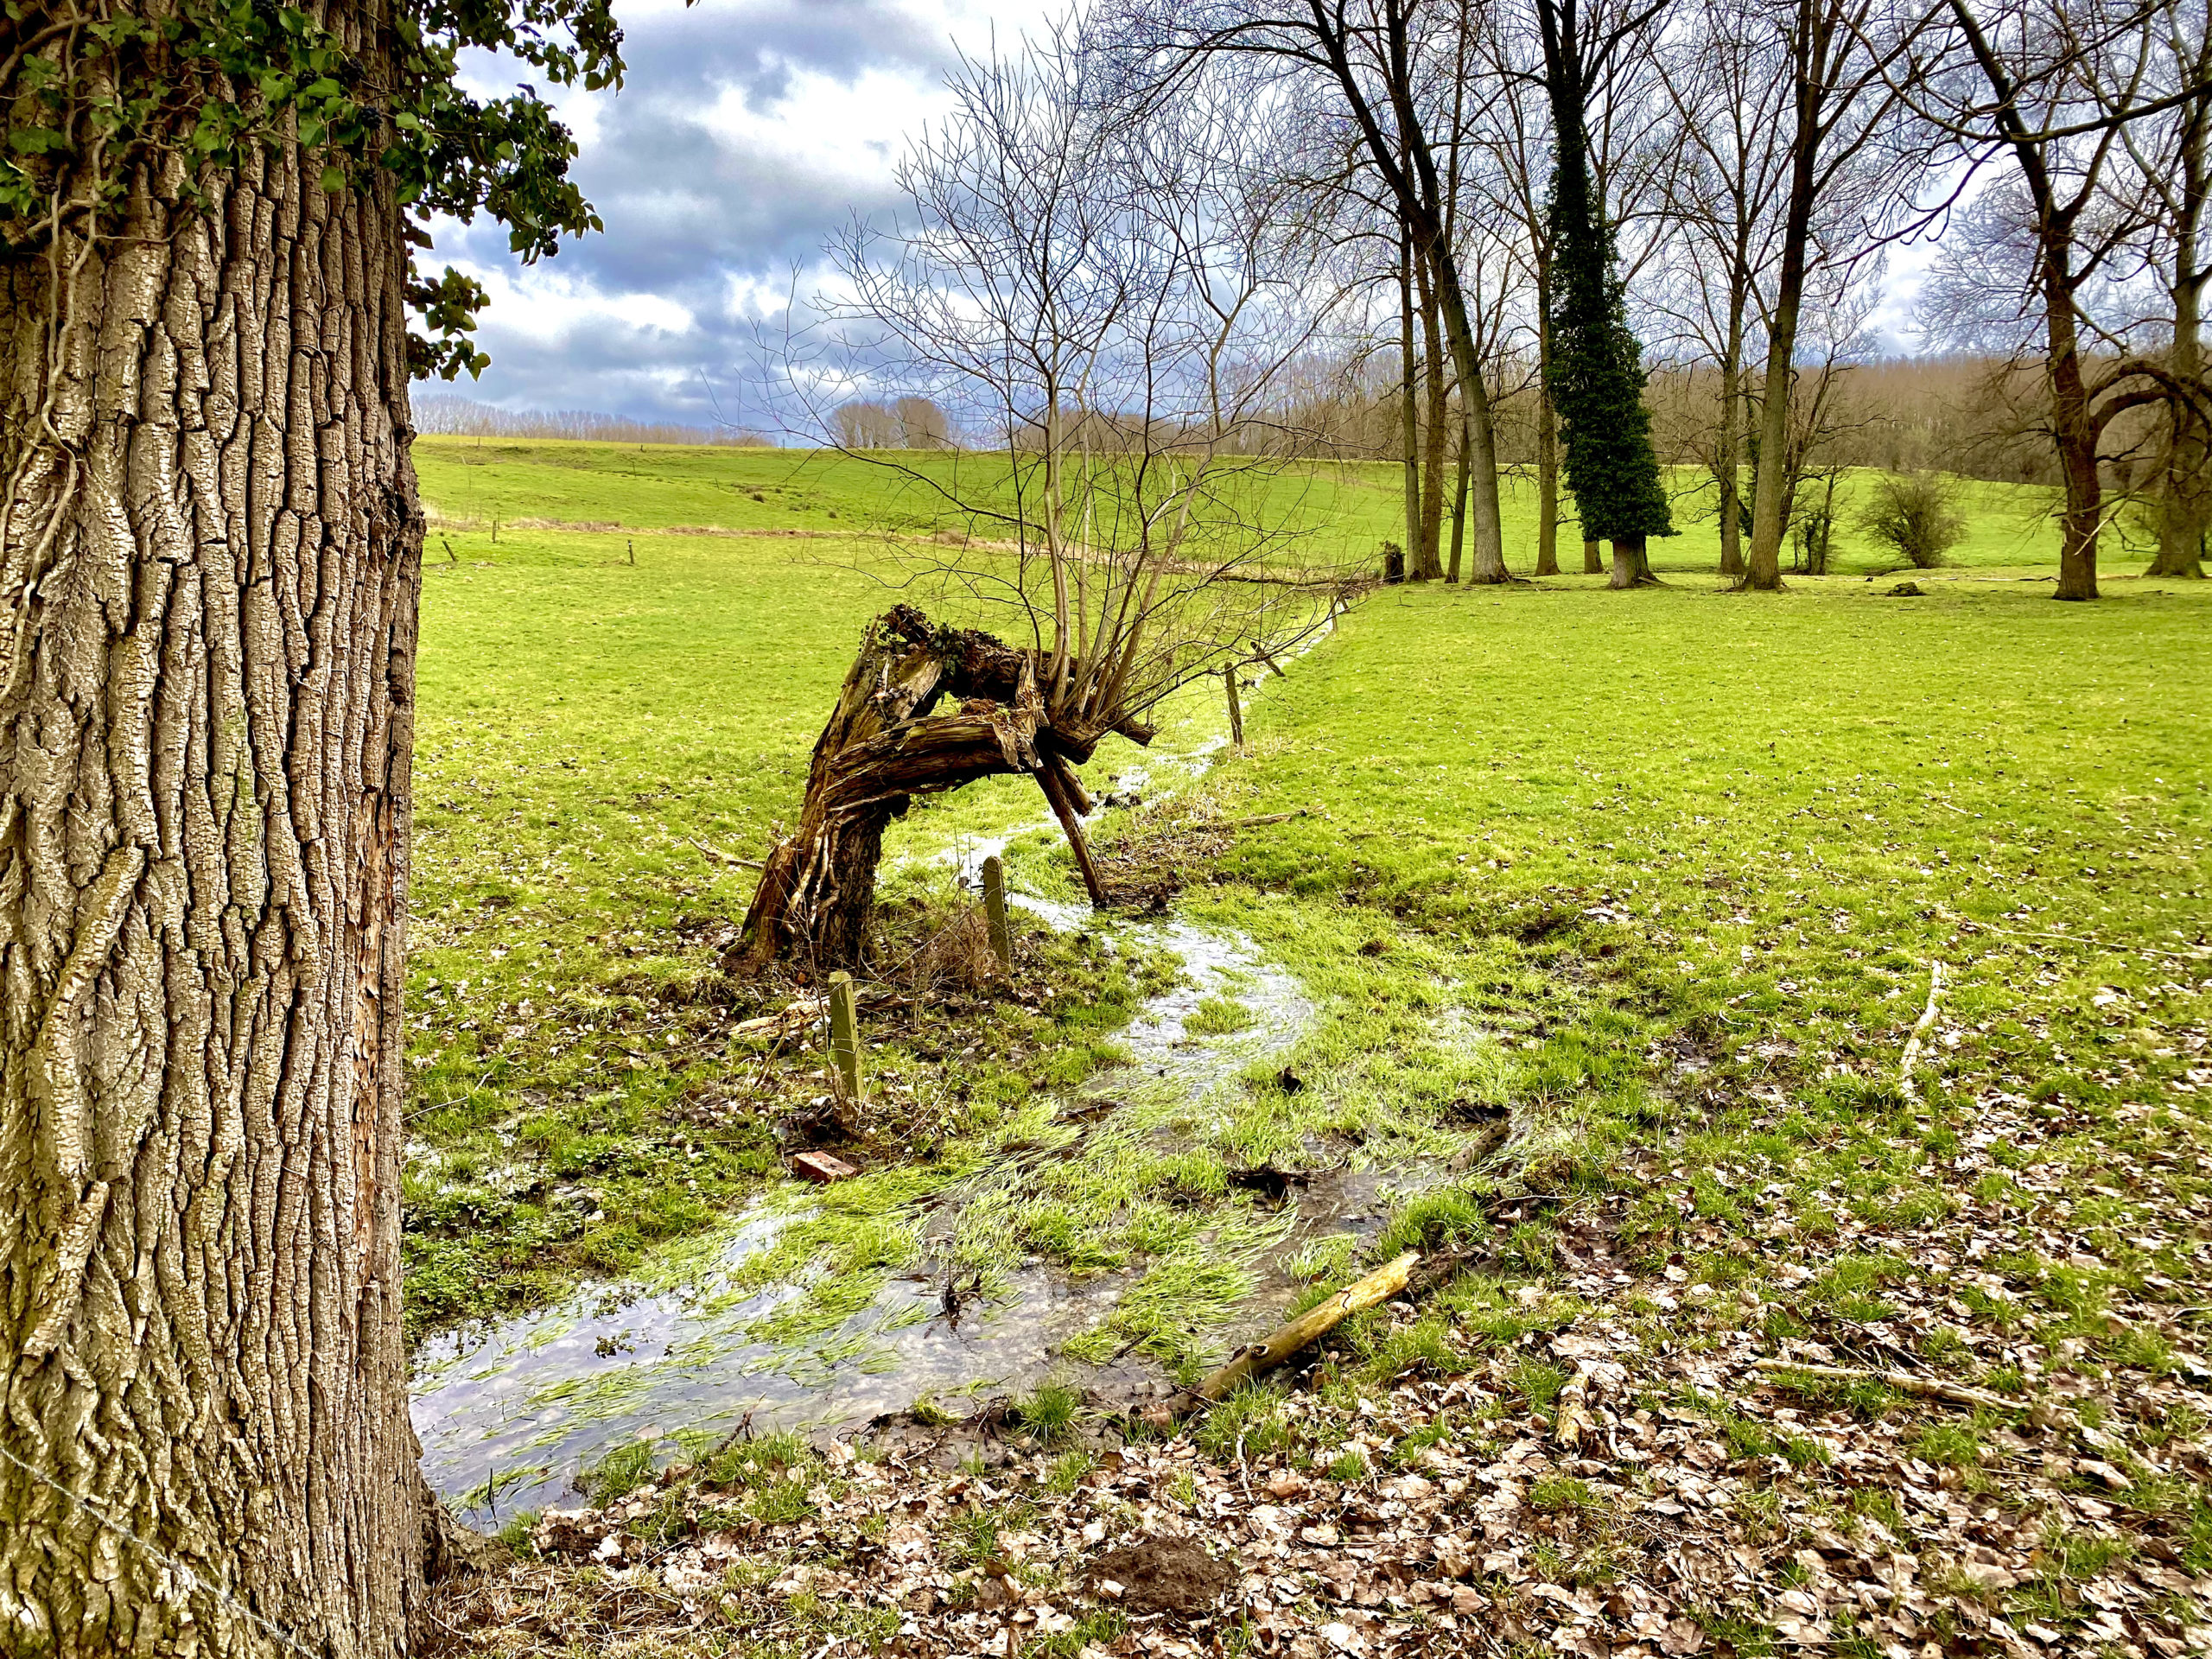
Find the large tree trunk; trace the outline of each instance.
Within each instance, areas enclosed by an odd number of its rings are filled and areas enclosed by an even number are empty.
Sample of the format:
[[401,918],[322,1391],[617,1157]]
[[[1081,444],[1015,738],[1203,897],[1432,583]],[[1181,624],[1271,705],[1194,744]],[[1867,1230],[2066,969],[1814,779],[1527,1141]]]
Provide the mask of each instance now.
[[1788,445],[1795,372],[1795,350],[1807,269],[1810,225],[1818,190],[1825,73],[1833,17],[1814,0],[1799,0],[1791,45],[1794,118],[1790,188],[1785,213],[1781,265],[1768,343],[1754,491],[1752,537],[1741,586],[1754,591],[1781,589],[1780,550],[1787,526]]
[[2098,598],[2097,559],[2102,510],[2101,485],[2097,466],[2098,428],[2090,409],[2078,354],[2074,346],[2070,299],[2064,323],[2053,321],[2051,334],[2066,335],[2063,347],[2055,346],[2050,365],[2052,391],[2054,435],[2064,486],[2060,570],[2054,597],[2065,601]]
[[[815,750],[797,832],[772,847],[747,918],[743,963],[754,970],[780,958],[824,970],[864,967],[883,831],[918,796],[950,791],[992,774],[1033,776],[1065,830],[1094,904],[1106,901],[1079,823],[1091,804],[1075,773],[1108,729],[1147,743],[1152,730],[1128,720],[1104,728],[1050,725],[1038,682],[1051,653],[1015,650],[985,634],[934,627],[913,607],[901,605],[870,624]],[[948,698],[958,704],[951,713],[934,712]]]
[[0,1612],[10,1651],[67,1655],[275,1653],[386,1656],[403,1650],[426,1533],[400,1332],[399,1189],[413,674],[422,524],[409,451],[402,219],[387,184],[327,194],[283,151],[187,211],[169,181],[135,180],[123,217],[91,250],[67,232],[55,254],[1,262],[0,774]]
[[1537,467],[1539,491],[1539,534],[1535,574],[1539,576],[1559,575],[1558,548],[1560,486],[1557,419],[1551,392],[1548,274],[1540,266],[1537,283],[1539,371],[1537,395]]
[[1459,583],[1462,573],[1465,524],[1470,488],[1470,435],[1464,414],[1457,424],[1458,435],[1450,556],[1445,581],[1449,584]]
[[1456,268],[1447,263],[1437,267],[1440,311],[1465,411],[1471,462],[1470,505],[1473,533],[1468,580],[1472,584],[1499,584],[1510,580],[1503,555],[1502,516],[1494,421]]
[[1720,519],[1720,575],[1730,577],[1741,577],[1745,569],[1741,541],[1740,458],[1742,444],[1739,413],[1742,398],[1741,334],[1744,299],[1740,283],[1732,288],[1728,342],[1721,365],[1720,384],[1721,420],[1717,442],[1716,469]]
[[[2202,579],[2208,531],[2212,530],[2212,425],[2190,397],[2170,397],[2165,403],[2168,426],[2156,516],[2158,548],[2146,576]],[[2176,378],[2197,393],[2203,391],[2201,298],[2207,276],[2196,265],[2196,227],[2206,194],[2202,113],[2197,111],[2190,128],[2192,142],[2183,146],[2183,226],[2175,258],[2175,330],[2168,365]]]
[[1794,356],[1804,272],[1804,247],[1811,206],[1810,181],[1803,181],[1802,201],[1794,198],[1789,208],[1779,288],[1769,338],[1754,486],[1752,537],[1741,586],[1758,592],[1781,589],[1780,549],[1787,528],[1789,427],[1795,378]]
[[1611,589],[1624,589],[1649,585],[1657,585],[1657,578],[1649,566],[1646,537],[1619,537],[1613,541],[1611,575],[1608,585]]
[[2159,546],[2145,576],[2202,580],[2208,531],[2212,530],[2212,433],[2203,418],[2177,398],[2169,403],[2170,431],[2155,516]]
[[[2064,487],[2060,571],[2054,597],[2063,601],[2085,601],[2098,598],[2096,567],[2103,505],[2097,454],[2102,425],[2092,404],[2080,353],[2075,293],[2077,280],[2070,269],[2074,213],[2045,212],[2038,215],[2038,285],[2044,302],[2047,340],[2046,371],[2051,394],[2052,430]],[[2050,200],[2045,178],[2038,172],[2031,172],[2031,187],[2039,202]]]

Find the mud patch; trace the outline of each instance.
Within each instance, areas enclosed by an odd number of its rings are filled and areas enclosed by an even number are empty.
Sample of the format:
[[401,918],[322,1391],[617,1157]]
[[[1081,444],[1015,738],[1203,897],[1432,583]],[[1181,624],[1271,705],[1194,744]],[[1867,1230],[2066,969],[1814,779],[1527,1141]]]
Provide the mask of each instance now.
[[1121,1586],[1121,1605],[1138,1613],[1167,1613],[1187,1619],[1205,1615],[1240,1576],[1240,1569],[1232,1559],[1211,1557],[1197,1544],[1186,1539],[1151,1537],[1105,1552],[1091,1562],[1086,1577],[1095,1591],[1109,1583]]

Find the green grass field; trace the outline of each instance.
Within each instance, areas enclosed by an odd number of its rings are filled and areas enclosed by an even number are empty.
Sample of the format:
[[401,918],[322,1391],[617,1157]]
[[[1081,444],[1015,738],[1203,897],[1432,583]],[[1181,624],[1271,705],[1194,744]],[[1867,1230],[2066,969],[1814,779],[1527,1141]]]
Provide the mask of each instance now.
[[[1923,1133],[1939,1138],[1991,1080],[2082,1106],[2082,1159],[2112,1130],[2171,1132],[2120,1107],[2192,1063],[2159,1033],[2204,1015],[2204,989],[2161,963],[2202,928],[2208,775],[2193,690],[2212,663],[2205,595],[2188,586],[2118,581],[2103,604],[2059,607],[2039,595],[2036,500],[1994,489],[1959,567],[1917,601],[1843,575],[1741,598],[1694,569],[1694,536],[1662,551],[1665,588],[1618,595],[1578,575],[1505,589],[1382,589],[1252,709],[1250,748],[1166,810],[1108,817],[1105,842],[1139,866],[1183,869],[1185,912],[1254,932],[1320,1005],[1294,1063],[1313,1086],[1294,1097],[1259,1077],[1214,1122],[1180,1125],[1168,1151],[1107,1143],[993,1198],[995,1249],[1139,1276],[1096,1349],[1134,1344],[1185,1368],[1204,1357],[1273,1222],[1224,1182],[1227,1169],[1270,1160],[1446,1166],[1500,1108],[1516,1128],[1511,1167],[1481,1166],[1408,1205],[1396,1239],[1466,1230],[1502,1181],[1553,1194],[1605,1189],[1654,1145],[1696,1168],[1770,1160],[1792,1225],[1814,1234],[1837,1205],[1939,1206],[1956,1199],[1894,1149],[1896,1057],[1939,958],[1955,976]],[[767,1052],[733,1030],[755,1006],[717,969],[774,824],[795,813],[808,750],[865,619],[887,601],[861,531],[899,518],[874,471],[780,452],[426,441],[416,453],[435,524],[426,567],[420,702],[408,1254],[413,1329],[531,1304],[581,1274],[652,1271],[777,1174],[766,1118],[820,1088],[817,1055]],[[779,1248],[777,1271],[815,1266],[831,1314],[912,1252],[911,1204],[1039,1135],[1046,1092],[1103,1059],[1154,969],[1032,928],[1033,1003],[949,1012],[879,1057],[910,1160],[879,1166]],[[1034,819],[1034,797],[1010,782],[971,791],[894,829],[886,891],[899,937],[925,938],[954,902],[932,856],[967,836]],[[1319,525],[1356,552],[1389,531],[1389,480],[1344,474]],[[1326,816],[1250,830],[1211,858],[1190,853],[1192,821],[1319,804]],[[1066,888],[1052,838],[1031,836],[1013,855],[1033,886]],[[1217,715],[1187,701],[1161,744],[1185,747]],[[2176,1262],[2116,1243],[2114,1271],[2179,1273]],[[1302,1266],[1325,1284],[1353,1265],[1325,1249]],[[1515,494],[1516,567],[1526,569],[1529,502]],[[2140,1236],[2122,1203],[2098,1212],[2113,1239]],[[820,536],[670,534],[699,524]],[[2100,987],[2156,1015],[2115,1022]],[[1643,1224],[1662,1236],[1672,1197],[1654,1193]]]
[[[1004,463],[990,456],[887,452],[872,458],[787,450],[619,445],[565,441],[423,438],[415,449],[424,497],[434,520],[429,555],[435,561],[449,543],[464,559],[489,548],[495,519],[501,545],[554,550],[530,525],[641,531],[716,527],[743,533],[836,537],[846,532],[958,530],[965,521],[946,504],[956,498],[1010,509]],[[1366,559],[1383,539],[1403,539],[1402,479],[1395,465],[1343,462],[1268,476],[1260,486],[1269,521],[1294,526],[1321,558]],[[1948,561],[1951,577],[2012,574],[2035,578],[2039,565],[2056,563],[2056,536],[2050,491],[1961,480],[1954,486],[1969,532]],[[1677,537],[1654,546],[1655,566],[1677,574],[1718,569],[1718,530],[1694,474],[1675,469]],[[1864,576],[1897,563],[1872,548],[1855,524],[1866,480],[1847,474],[1838,492],[1834,567],[1836,576]],[[1504,496],[1509,567],[1525,575],[1535,563],[1536,495],[1530,480],[1510,479]],[[1579,574],[1580,543],[1562,543],[1561,563]],[[605,557],[596,543],[578,555]],[[2123,574],[2127,561],[2113,557],[2111,569]]]

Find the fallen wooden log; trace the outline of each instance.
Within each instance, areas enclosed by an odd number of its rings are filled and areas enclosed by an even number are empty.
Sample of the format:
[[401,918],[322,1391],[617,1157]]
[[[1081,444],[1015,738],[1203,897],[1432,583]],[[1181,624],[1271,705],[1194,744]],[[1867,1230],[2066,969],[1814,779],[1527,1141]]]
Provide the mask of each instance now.
[[1388,1300],[1403,1290],[1421,1257],[1410,1250],[1382,1268],[1340,1291],[1277,1329],[1265,1341],[1242,1348],[1197,1387],[1196,1395],[1201,1402],[1218,1402],[1243,1382],[1270,1371],[1332,1330],[1351,1315]]
[[712,858],[732,866],[758,872],[766,870],[766,861],[738,856],[707,844],[695,837],[687,836],[686,839],[699,850]]

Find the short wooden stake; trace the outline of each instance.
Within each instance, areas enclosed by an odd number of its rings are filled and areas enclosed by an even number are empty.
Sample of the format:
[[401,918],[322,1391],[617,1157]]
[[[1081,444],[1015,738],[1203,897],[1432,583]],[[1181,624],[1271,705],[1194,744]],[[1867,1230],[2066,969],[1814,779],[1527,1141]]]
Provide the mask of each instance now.
[[1013,950],[1007,907],[1003,864],[1001,858],[995,855],[985,859],[981,870],[991,949],[1002,968],[1010,971],[1013,966]]
[[856,1018],[854,984],[850,974],[841,971],[832,974],[830,987],[831,1038],[831,1057],[841,1086],[841,1096],[849,1103],[857,1104],[861,1097],[859,1036]]
[[1236,667],[1232,665],[1224,671],[1227,700],[1227,706],[1233,744],[1241,753],[1244,746],[1244,737]]

